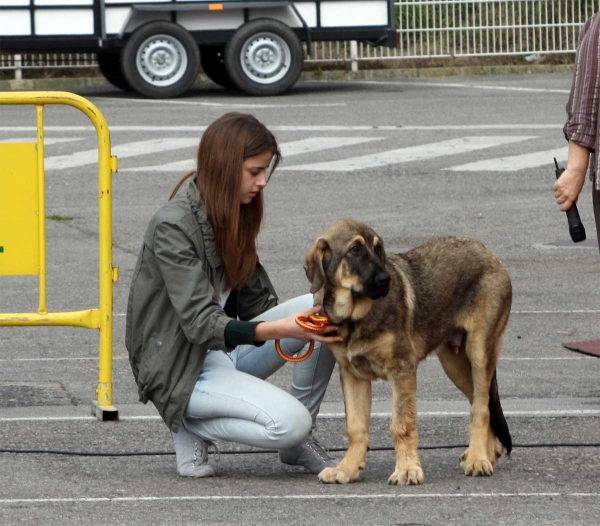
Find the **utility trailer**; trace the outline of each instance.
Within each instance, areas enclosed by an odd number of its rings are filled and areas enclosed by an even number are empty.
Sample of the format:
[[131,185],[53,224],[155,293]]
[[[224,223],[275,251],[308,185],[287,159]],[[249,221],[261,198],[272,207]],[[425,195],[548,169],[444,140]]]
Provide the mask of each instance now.
[[222,87],[239,89],[249,94],[259,96],[278,95],[290,89],[297,81],[302,70],[304,54],[301,42],[305,42],[309,56],[314,41],[363,41],[375,46],[383,45],[393,47],[396,43],[394,0],[306,0],[297,2],[282,0],[237,1],[171,0],[0,0],[0,52],[19,53],[96,53],[99,68],[107,80],[116,87],[154,98],[179,97],[193,85],[201,66],[207,76]]

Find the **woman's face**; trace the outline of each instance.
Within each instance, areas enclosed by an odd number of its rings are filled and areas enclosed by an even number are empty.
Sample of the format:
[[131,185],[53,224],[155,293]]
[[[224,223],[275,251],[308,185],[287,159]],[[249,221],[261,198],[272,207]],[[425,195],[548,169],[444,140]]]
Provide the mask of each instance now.
[[243,162],[242,172],[241,195],[240,200],[241,204],[249,204],[266,185],[268,177],[268,170],[273,158],[273,152],[266,151],[253,157],[246,158]]

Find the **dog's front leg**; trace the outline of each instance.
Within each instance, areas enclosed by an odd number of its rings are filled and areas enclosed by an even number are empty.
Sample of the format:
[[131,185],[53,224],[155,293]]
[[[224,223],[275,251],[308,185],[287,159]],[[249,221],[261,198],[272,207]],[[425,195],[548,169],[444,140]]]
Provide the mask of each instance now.
[[359,471],[366,466],[366,454],[369,442],[369,432],[372,394],[371,381],[358,378],[351,373],[347,368],[341,366],[341,382],[344,396],[346,419],[346,430],[349,440],[349,447],[339,466],[332,468],[325,468],[319,475],[319,481],[326,483],[340,483],[344,484],[358,480]]
[[396,453],[396,465],[394,473],[388,479],[388,484],[399,485],[416,485],[424,482],[424,476],[418,451],[418,437],[416,425],[417,418],[416,399],[416,391],[417,385],[416,366],[412,367],[407,366],[407,370],[395,374],[392,381],[393,391],[393,407],[391,431]]

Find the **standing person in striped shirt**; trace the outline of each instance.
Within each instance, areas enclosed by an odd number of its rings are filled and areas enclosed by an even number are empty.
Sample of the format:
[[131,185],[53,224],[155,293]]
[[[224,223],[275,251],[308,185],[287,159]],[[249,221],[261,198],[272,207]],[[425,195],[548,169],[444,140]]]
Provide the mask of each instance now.
[[583,186],[588,168],[593,187],[593,202],[597,233],[600,241],[600,179],[598,172],[597,154],[600,141],[600,134],[598,116],[598,107],[600,100],[600,12],[592,16],[585,24],[581,30],[576,54],[574,75],[569,99],[566,107],[568,119],[563,129],[566,138],[569,142],[568,161],[566,169],[554,185],[554,196],[561,211],[567,211],[577,200]]

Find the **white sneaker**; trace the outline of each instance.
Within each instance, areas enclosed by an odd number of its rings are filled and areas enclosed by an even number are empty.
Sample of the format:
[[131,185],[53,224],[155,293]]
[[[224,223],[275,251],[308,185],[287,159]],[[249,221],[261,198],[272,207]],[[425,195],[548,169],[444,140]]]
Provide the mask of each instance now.
[[296,447],[285,449],[279,451],[280,460],[285,464],[302,466],[308,471],[317,474],[327,467],[334,467],[338,465],[339,461],[329,455],[326,447],[316,437],[309,435]]
[[177,433],[172,433],[175,449],[177,464],[177,472],[180,476],[198,478],[211,477],[215,476],[215,471],[212,465],[208,464],[208,447],[213,446],[217,446],[212,442],[204,440],[187,430],[185,426],[182,422]]

